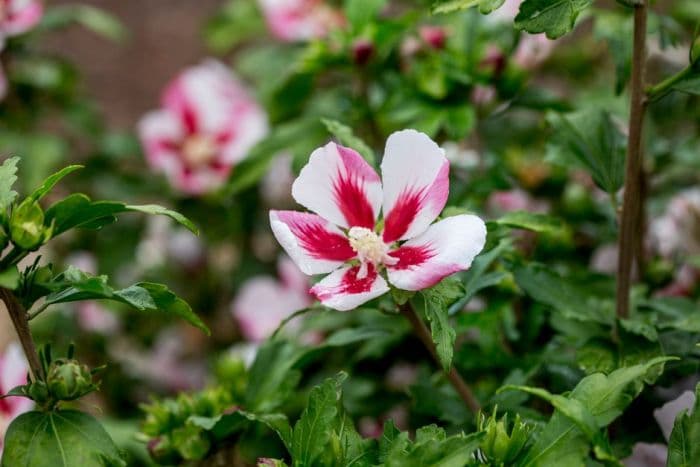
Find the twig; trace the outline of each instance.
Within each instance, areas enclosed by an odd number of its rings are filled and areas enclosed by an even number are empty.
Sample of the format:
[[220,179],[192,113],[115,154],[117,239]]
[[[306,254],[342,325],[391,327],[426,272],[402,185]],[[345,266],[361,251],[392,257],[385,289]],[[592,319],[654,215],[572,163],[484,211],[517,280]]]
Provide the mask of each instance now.
[[[407,303],[399,307],[401,314],[405,316],[411,324],[416,334],[434,359],[438,366],[443,368],[439,358],[429,330],[423,321],[417,314],[408,302]],[[462,378],[453,365],[449,371],[445,371],[446,376],[458,394],[468,407],[472,413],[479,413],[481,406],[468,385]]]
[[45,376],[43,370],[29,327],[27,314],[24,308],[11,291],[4,288],[0,288],[0,298],[5,304],[16,331],[30,367],[32,380],[43,380]]
[[647,87],[646,92],[647,96],[650,101],[654,101],[664,96],[671,91],[673,86],[693,73],[693,66],[691,65],[682,70],[661,82],[653,86]]
[[642,0],[634,8],[634,30],[632,68],[630,92],[630,110],[628,144],[625,174],[625,186],[619,240],[619,249],[617,283],[616,312],[618,317],[623,318],[629,316],[629,296],[631,285],[631,274],[635,248],[639,214],[643,208],[640,198],[641,186],[642,144],[643,123],[646,104],[646,99],[644,87],[646,51],[647,13],[647,0]]

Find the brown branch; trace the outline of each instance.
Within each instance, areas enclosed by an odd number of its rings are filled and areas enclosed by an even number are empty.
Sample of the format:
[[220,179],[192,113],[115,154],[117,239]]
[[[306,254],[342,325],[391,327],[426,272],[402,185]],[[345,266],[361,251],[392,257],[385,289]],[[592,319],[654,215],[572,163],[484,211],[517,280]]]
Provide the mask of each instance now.
[[43,380],[45,376],[43,370],[34,342],[32,338],[29,326],[27,313],[22,305],[10,290],[4,288],[0,288],[0,298],[5,304],[16,331],[30,367],[32,379],[35,381],[38,379]]
[[646,104],[646,99],[644,85],[646,56],[647,0],[641,0],[639,4],[634,6],[634,27],[633,50],[630,92],[630,109],[628,143],[625,173],[625,187],[620,229],[617,283],[616,312],[618,317],[623,318],[629,316],[629,295],[632,281],[631,276],[635,250],[638,240],[639,217],[643,209],[641,201],[642,140],[644,115]]
[[[408,302],[399,307],[400,313],[406,317],[412,326],[416,334],[422,342],[440,368],[443,368],[438,356],[430,331]],[[478,413],[481,407],[471,389],[458,373],[456,369],[452,366],[449,371],[445,371],[446,376],[460,397],[468,407],[472,413]]]

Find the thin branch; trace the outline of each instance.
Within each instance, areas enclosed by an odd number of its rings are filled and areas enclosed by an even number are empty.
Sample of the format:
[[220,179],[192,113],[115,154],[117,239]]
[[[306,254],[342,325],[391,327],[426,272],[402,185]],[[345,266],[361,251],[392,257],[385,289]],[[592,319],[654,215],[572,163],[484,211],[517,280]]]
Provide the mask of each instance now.
[[689,65],[674,75],[653,86],[649,86],[646,90],[646,95],[651,102],[659,99],[671,91],[674,85],[681,81],[693,73],[693,65]]
[[642,140],[646,98],[644,87],[646,56],[647,10],[647,0],[643,0],[634,7],[634,30],[632,68],[630,92],[630,108],[628,146],[626,159],[625,188],[620,226],[616,310],[617,316],[623,318],[629,316],[629,296],[631,285],[631,276],[635,247],[637,240],[640,213],[643,209],[641,202]]
[[14,295],[12,291],[4,288],[0,288],[0,298],[5,304],[16,331],[30,367],[32,379],[35,381],[44,379],[43,367],[40,361],[29,327],[27,314],[24,308]]
[[[401,314],[406,317],[412,326],[416,334],[422,342],[440,368],[443,368],[438,356],[430,331],[408,302],[399,308]],[[453,365],[449,371],[445,371],[446,376],[460,397],[468,407],[472,413],[478,413],[481,408],[479,403],[468,384],[464,381]]]

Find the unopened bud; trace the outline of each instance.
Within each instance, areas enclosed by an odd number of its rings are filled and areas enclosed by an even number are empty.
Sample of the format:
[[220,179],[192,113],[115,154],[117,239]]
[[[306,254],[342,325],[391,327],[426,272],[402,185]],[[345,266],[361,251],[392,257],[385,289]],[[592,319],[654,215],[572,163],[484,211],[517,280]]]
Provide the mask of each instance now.
[[425,42],[435,49],[442,49],[445,47],[447,36],[446,31],[443,27],[439,26],[422,26],[419,30],[419,34],[423,41]]
[[95,386],[92,381],[92,376],[88,367],[75,360],[70,360],[58,359],[52,363],[47,376],[47,382],[49,391],[54,398],[58,400],[74,400],[79,398],[95,389]]
[[374,52],[374,44],[370,40],[366,39],[358,39],[353,43],[352,48],[353,59],[354,63],[361,66],[366,64],[370,59]]
[[37,202],[27,199],[15,208],[12,211],[10,222],[10,232],[13,243],[25,250],[32,250],[40,246],[45,241],[44,215],[43,211]]

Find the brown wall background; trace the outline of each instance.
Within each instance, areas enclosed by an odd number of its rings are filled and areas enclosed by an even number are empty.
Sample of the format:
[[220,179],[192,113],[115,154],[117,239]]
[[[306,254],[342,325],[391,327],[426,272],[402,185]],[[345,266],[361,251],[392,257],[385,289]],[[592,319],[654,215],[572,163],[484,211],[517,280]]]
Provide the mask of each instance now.
[[226,0],[50,0],[48,5],[73,4],[87,4],[104,9],[120,19],[130,33],[128,39],[122,44],[114,43],[80,27],[72,27],[49,37],[46,46],[51,50],[64,56],[78,67],[88,92],[97,100],[108,123],[122,129],[133,127],[140,115],[156,106],[162,86],[183,67],[196,63],[208,54],[203,42],[202,29],[207,21]]

